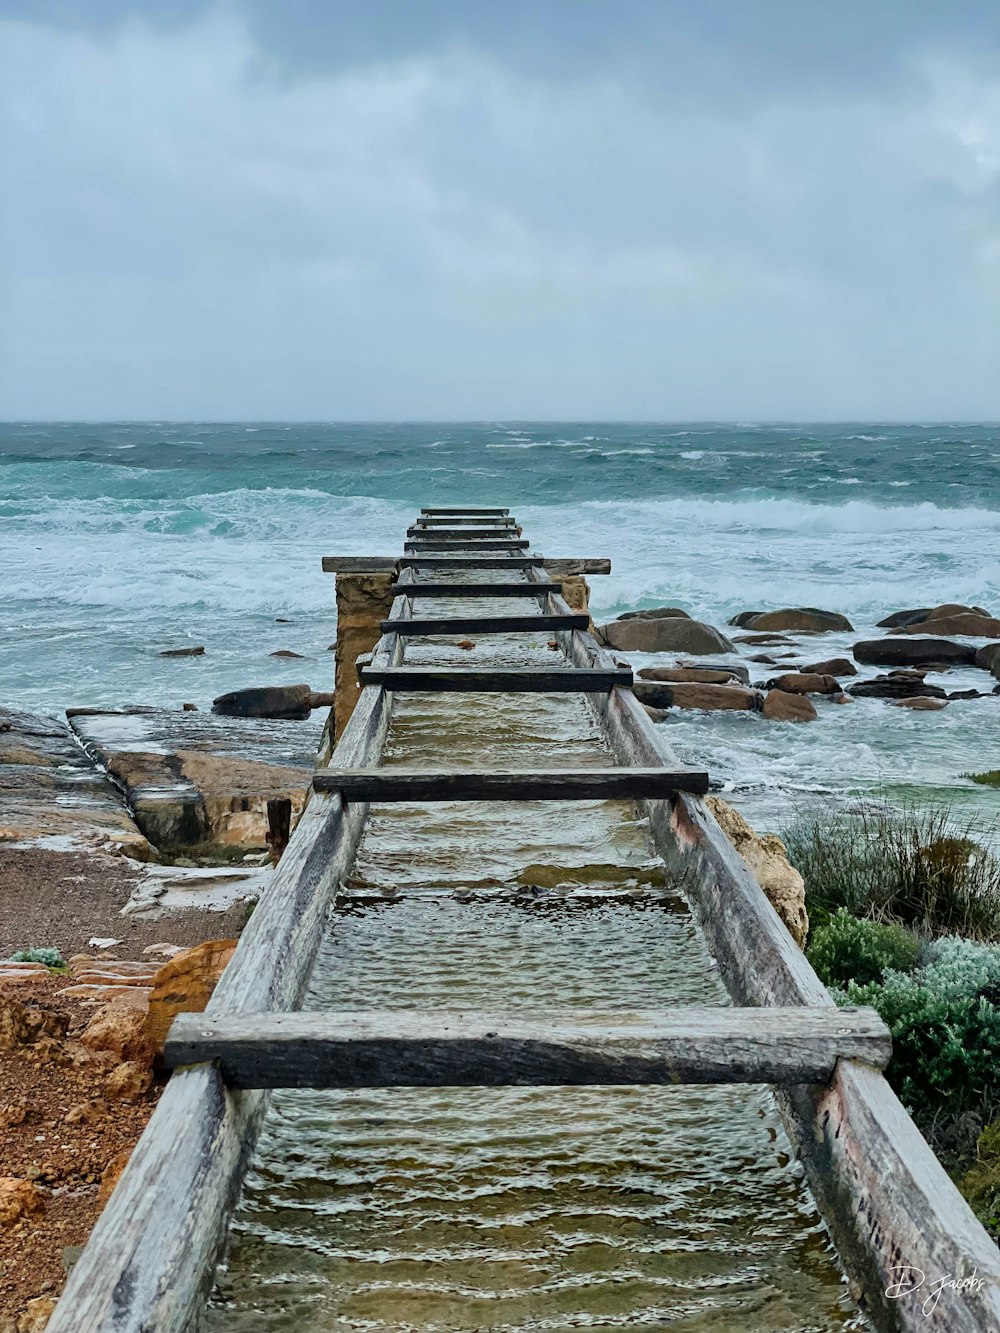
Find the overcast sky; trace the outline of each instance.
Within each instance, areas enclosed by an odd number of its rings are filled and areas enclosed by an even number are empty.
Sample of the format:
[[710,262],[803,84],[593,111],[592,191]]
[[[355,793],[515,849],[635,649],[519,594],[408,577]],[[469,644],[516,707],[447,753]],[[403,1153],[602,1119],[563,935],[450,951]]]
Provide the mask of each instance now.
[[3,223],[0,408],[2,418],[312,418],[1000,419],[1000,0],[254,0],[0,0]]

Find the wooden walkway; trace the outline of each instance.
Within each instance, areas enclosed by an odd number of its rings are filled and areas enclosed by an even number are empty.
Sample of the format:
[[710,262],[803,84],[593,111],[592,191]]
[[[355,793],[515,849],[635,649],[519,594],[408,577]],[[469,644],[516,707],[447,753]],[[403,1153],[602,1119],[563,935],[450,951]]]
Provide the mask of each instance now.
[[[165,1056],[174,1074],[49,1323],[50,1333],[180,1333],[196,1324],[211,1285],[230,1215],[273,1088],[770,1082],[842,1261],[877,1327],[977,1332],[1000,1327],[1000,1256],[881,1076],[891,1051],[888,1032],[872,1010],[838,1010],[702,801],[709,775],[680,766],[630,690],[632,676],[600,647],[562,597],[558,575],[609,570],[609,560],[548,559],[533,552],[508,509],[425,509],[407,532],[403,556],[326,558],[326,570],[396,570],[395,598],[370,664],[361,669],[362,694],[341,739],[315,776],[311,799],[204,1015],[182,1015],[170,1033]],[[352,866],[371,802],[575,800],[596,797],[643,800],[656,849],[687,895],[736,1007],[664,1009],[627,1014],[552,1010],[533,1015],[350,1012],[298,1013],[331,897]],[[618,763],[602,770],[429,771],[379,767],[395,693],[401,691],[575,693],[585,697]],[[551,636],[561,655],[546,668],[416,667],[405,662],[406,643],[416,635],[499,635],[528,630]],[[517,597],[537,606],[523,615],[477,617],[415,614],[425,598],[469,594]],[[887,1298],[903,1264],[931,1278],[977,1276],[965,1291],[946,1291],[930,1311],[919,1298]]]

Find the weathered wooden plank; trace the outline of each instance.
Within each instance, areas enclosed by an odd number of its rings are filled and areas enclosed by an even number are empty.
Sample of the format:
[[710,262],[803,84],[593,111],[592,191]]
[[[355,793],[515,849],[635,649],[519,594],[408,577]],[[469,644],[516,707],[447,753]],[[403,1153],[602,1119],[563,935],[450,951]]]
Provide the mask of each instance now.
[[[187,1333],[200,1316],[233,1205],[266,1108],[264,1092],[228,1092],[216,1068],[205,1065],[174,1074],[72,1273],[47,1328],[52,1333]],[[261,898],[210,1001],[209,1014],[290,1008],[299,1002],[318,947],[328,902],[353,862],[368,808],[363,802],[345,809],[337,797],[315,792],[310,799],[270,883]],[[378,762],[389,723],[391,696],[376,688],[364,691],[334,753],[339,767],[370,766]],[[402,660],[402,640],[393,635],[382,640],[375,658],[389,665]],[[402,587],[393,611],[405,615],[406,599]]]
[[540,613],[526,615],[414,617],[404,620],[385,620],[380,622],[381,633],[399,632],[407,636],[460,635],[490,635],[529,632],[546,632],[576,628],[587,629],[590,623],[588,614],[569,613],[563,616]]
[[510,514],[509,508],[497,507],[484,507],[467,505],[452,508],[439,506],[423,507],[420,512],[424,515],[494,515],[505,516]]
[[543,693],[566,692],[606,692],[616,686],[626,686],[632,684],[632,671],[626,668],[576,670],[572,668],[544,670],[530,668],[484,669],[451,667],[400,666],[391,668],[380,668],[373,665],[361,669],[360,678],[365,685],[380,685],[390,690],[437,692],[520,692]]
[[172,1068],[218,1060],[227,1086],[243,1089],[295,1087],[325,1088],[827,1083],[840,1059],[858,1060],[882,1069],[891,1055],[891,1035],[874,1009],[787,1008],[747,1009],[685,1007],[667,1011],[550,1011],[522,1013],[355,1011],[223,1015],[183,1014],[175,1019],[165,1045],[164,1062]]
[[515,526],[516,520],[508,516],[497,516],[491,519],[489,515],[483,514],[457,514],[450,516],[439,515],[435,516],[426,515],[417,520],[415,526],[421,529],[425,528],[429,529],[437,527],[490,526],[497,528],[505,528]]
[[538,556],[507,554],[475,554],[463,552],[447,554],[433,553],[421,554],[407,553],[396,562],[402,568],[426,568],[430,570],[452,570],[457,571],[487,569],[525,569],[541,566],[544,560]]
[[527,549],[531,543],[525,538],[494,538],[487,536],[474,535],[470,537],[452,537],[436,535],[432,537],[407,537],[405,547],[409,550],[424,550],[429,551],[462,548],[485,551],[505,549],[513,551]]
[[[813,1190],[840,1255],[861,1286],[878,1328],[945,1333],[975,1333],[1000,1326],[1000,1254],[880,1073],[846,1061],[838,1066],[829,1089],[785,1088],[775,1092],[786,1126],[802,1157]],[[656,848],[685,890],[730,994],[738,1004],[795,1006],[833,1004],[829,994],[701,800],[680,793],[670,801],[649,802],[650,829]],[[677,765],[677,758],[629,691],[617,690],[590,699],[619,763]],[[557,635],[575,665],[603,665],[613,660],[587,632]],[[913,1277],[926,1276],[921,1286],[895,1300],[885,1294],[913,1269]],[[963,1287],[942,1289],[938,1301],[925,1304],[935,1282],[949,1277],[968,1280]],[[551,595],[546,604],[554,611],[566,603]]]
[[422,540],[467,542],[490,538],[515,539],[519,534],[512,525],[496,526],[481,526],[465,528],[454,527],[448,528],[424,528],[417,525],[408,528],[406,534],[407,540],[416,538]]
[[680,769],[675,771],[662,768],[594,768],[494,771],[405,769],[393,767],[369,769],[319,769],[312,778],[317,791],[339,791],[346,800],[379,803],[401,801],[561,800],[602,799],[615,800],[666,799],[679,790],[703,794],[708,791],[709,778],[706,772]]
[[322,572],[327,573],[391,572],[400,568],[400,556],[323,556],[322,561]]
[[562,583],[545,581],[540,584],[531,584],[525,581],[513,582],[499,580],[494,582],[458,583],[432,582],[418,581],[406,587],[406,595],[410,598],[538,598],[550,592],[561,593]]

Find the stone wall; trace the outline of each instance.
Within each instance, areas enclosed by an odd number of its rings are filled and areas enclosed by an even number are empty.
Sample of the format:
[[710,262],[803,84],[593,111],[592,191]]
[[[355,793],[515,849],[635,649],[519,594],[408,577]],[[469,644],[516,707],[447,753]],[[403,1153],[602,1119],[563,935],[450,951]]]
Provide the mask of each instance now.
[[379,622],[389,616],[393,598],[391,589],[395,579],[395,573],[339,573],[336,577],[336,593],[338,618],[335,657],[335,682],[333,719],[335,740],[341,736],[360,695],[356,666],[358,656],[370,652],[380,637]]

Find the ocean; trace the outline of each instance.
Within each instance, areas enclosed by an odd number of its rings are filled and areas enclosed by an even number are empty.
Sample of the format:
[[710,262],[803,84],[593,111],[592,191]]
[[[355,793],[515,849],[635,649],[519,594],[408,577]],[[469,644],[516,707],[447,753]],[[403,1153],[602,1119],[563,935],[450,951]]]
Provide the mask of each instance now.
[[[847,614],[857,633],[805,639],[805,661],[842,654],[890,610],[950,602],[977,604],[1000,614],[1000,427],[980,424],[546,423],[15,423],[0,427],[0,703],[54,714],[78,706],[210,704],[214,695],[239,686],[308,680],[316,689],[330,688],[335,618],[333,578],[320,572],[322,554],[398,554],[406,526],[421,504],[503,504],[513,508],[537,550],[552,556],[611,556],[613,574],[592,579],[592,608],[597,622],[626,611],[670,603],[722,628],[737,611],[809,604]],[[1000,766],[1000,697],[953,702],[942,713],[913,713],[870,699],[843,708],[821,702],[819,721],[805,726],[772,724],[752,714],[678,714],[662,725],[683,759],[706,766],[759,828],[779,828],[803,803],[866,794],[953,802],[990,819],[1000,811],[1000,793],[971,784],[963,773]],[[950,690],[993,686],[986,672],[960,669],[934,680]],[[162,649],[204,644],[203,657],[162,658]],[[278,649],[300,653],[303,660],[271,657]]]

